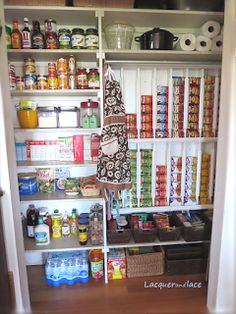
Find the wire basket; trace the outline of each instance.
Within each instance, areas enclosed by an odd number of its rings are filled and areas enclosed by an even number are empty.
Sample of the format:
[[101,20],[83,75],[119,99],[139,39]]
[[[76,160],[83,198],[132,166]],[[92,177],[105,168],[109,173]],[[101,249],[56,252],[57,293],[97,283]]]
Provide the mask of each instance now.
[[130,255],[128,249],[126,249],[127,272],[127,277],[129,278],[140,277],[149,276],[162,275],[164,272],[164,252],[162,248],[160,247],[155,247],[155,251],[156,252],[137,255]]

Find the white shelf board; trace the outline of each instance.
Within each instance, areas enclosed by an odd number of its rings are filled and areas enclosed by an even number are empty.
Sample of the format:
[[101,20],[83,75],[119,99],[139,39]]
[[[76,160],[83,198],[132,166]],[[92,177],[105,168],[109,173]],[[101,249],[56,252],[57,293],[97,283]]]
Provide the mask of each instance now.
[[23,61],[25,57],[26,58],[33,58],[37,60],[35,61],[44,61],[46,62],[55,61],[59,58],[64,57],[70,57],[68,56],[72,54],[75,55],[79,59],[76,61],[83,62],[88,62],[97,61],[97,56],[98,50],[76,49],[8,49],[8,55],[9,61]]
[[160,61],[164,62],[173,61],[190,61],[195,62],[199,61],[204,62],[212,62],[221,61],[222,56],[222,52],[216,52],[208,51],[210,52],[188,51],[166,50],[115,50],[104,50],[105,55],[105,59],[111,61],[115,60],[124,61]]
[[17,163],[17,167],[18,169],[25,168],[36,168],[61,167],[96,167],[97,165],[97,163],[93,161],[78,162],[74,161],[31,161],[18,161]]
[[69,202],[78,200],[79,202],[83,201],[87,201],[100,202],[104,199],[100,196],[92,197],[84,197],[79,194],[80,195],[67,195],[63,192],[53,192],[51,193],[37,193],[33,195],[20,195],[20,201],[22,202],[26,202],[28,203],[30,201],[34,202],[35,201],[43,201],[47,202],[54,201],[52,202],[59,201],[65,201]]
[[104,9],[104,15],[103,22],[105,27],[108,24],[113,24],[117,20],[121,20],[126,22],[137,27],[163,27],[186,28],[199,28],[204,23],[209,20],[214,20],[223,23],[224,17],[224,12],[197,11],[175,10],[133,9]]
[[135,247],[139,247],[146,246],[144,247],[155,246],[164,246],[182,244],[193,244],[198,243],[209,242],[208,240],[206,241],[186,241],[182,238],[179,239],[181,240],[171,241],[161,241],[158,239],[157,239],[153,242],[144,242],[136,243],[131,237],[131,240],[128,242],[130,243],[113,244],[109,244],[108,242],[107,246],[109,249],[112,248],[124,248]]
[[57,133],[65,133],[67,132],[69,133],[82,134],[80,135],[89,134],[95,133],[100,134],[101,132],[101,128],[88,129],[82,128],[37,128],[31,129],[15,128],[14,131],[16,133],[33,133],[37,132],[42,133],[46,133],[50,132]]
[[82,25],[92,25],[96,26],[97,21],[95,8],[74,7],[46,6],[35,6],[9,5],[5,5],[4,8],[6,19],[6,24],[12,24],[12,19],[16,16],[18,17],[19,21],[23,21],[24,17],[28,16],[32,22],[32,20],[39,20],[42,25],[45,19],[50,18],[55,19],[58,25],[66,25],[68,26],[73,25],[78,27]]
[[84,250],[99,249],[103,249],[103,245],[98,245],[96,246],[89,243],[85,245],[80,245],[78,237],[73,237],[72,236],[65,238],[66,237],[56,238],[51,238],[50,243],[51,244],[45,245],[36,245],[34,241],[34,239],[31,239],[27,237],[24,238],[24,244],[26,253],[35,252],[35,251],[40,252],[60,251],[75,250]]
[[202,143],[213,142],[217,142],[217,138],[215,137],[208,137],[210,138],[202,137],[198,137],[194,138],[153,138],[135,139],[129,139],[127,140],[131,143],[184,143],[193,142]]
[[20,91],[16,90],[11,91],[11,96],[15,97],[22,96],[68,96],[98,96],[98,95],[100,91],[99,89],[95,90],[89,89],[83,89],[85,90],[79,89],[72,89],[74,90],[68,89],[64,89],[66,90],[24,90]]
[[126,208],[120,208],[119,211],[120,214],[124,214],[141,213],[145,212],[146,213],[166,212],[182,211],[191,210],[200,210],[213,209],[214,204],[209,204],[205,205],[190,205],[174,206],[170,206],[150,207],[146,207]]

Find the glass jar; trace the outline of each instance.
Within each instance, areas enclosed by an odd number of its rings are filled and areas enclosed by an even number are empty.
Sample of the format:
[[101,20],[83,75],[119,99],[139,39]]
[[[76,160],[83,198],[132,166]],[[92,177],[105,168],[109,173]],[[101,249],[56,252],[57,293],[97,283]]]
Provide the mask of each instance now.
[[92,102],[90,98],[88,101],[82,102],[81,103],[81,108],[80,123],[80,127],[85,128],[97,128],[98,126],[98,102],[93,101]]
[[91,209],[91,214],[89,218],[90,240],[92,245],[98,245],[103,243],[103,219],[101,209],[102,211],[102,206],[99,205],[99,207],[95,206],[94,205]]
[[79,28],[74,28],[72,31],[72,48],[75,49],[83,49],[85,46],[85,34],[83,29]]
[[70,49],[71,47],[71,31],[69,29],[63,28],[64,29],[59,29],[58,35],[59,49]]
[[98,41],[98,33],[97,29],[91,28],[90,28],[86,30],[85,39],[85,48],[88,49],[97,49],[99,48]]
[[82,68],[79,68],[76,74],[76,79],[75,77],[76,83],[76,85],[78,89],[87,89],[88,87],[87,70],[85,68],[81,67]]
[[81,220],[80,218],[78,222],[79,226],[79,231],[78,236],[79,234],[79,239],[80,245],[85,245],[87,244],[88,236],[87,230],[88,224],[88,220],[83,218]]
[[93,68],[89,70],[88,77],[88,88],[91,89],[99,89],[99,73],[97,69],[95,68]]

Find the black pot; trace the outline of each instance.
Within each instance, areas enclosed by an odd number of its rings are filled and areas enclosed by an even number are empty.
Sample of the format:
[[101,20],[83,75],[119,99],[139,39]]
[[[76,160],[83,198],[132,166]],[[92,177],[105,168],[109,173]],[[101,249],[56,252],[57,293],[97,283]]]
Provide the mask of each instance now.
[[140,49],[145,50],[172,50],[173,48],[173,42],[177,40],[178,38],[179,37],[175,37],[171,32],[158,28],[153,28],[155,29],[146,32],[140,36],[135,37],[135,41],[140,42]]

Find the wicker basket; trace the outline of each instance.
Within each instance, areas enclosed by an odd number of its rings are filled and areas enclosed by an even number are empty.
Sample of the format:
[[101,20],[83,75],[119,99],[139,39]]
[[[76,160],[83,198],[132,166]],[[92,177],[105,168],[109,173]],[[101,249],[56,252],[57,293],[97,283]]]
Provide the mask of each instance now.
[[120,230],[109,230],[107,231],[107,235],[108,243],[114,244],[123,243],[128,243],[130,239],[131,235],[131,229],[122,229]]
[[17,5],[34,6],[65,6],[65,4],[66,0],[37,0],[39,1],[33,0],[4,0],[4,4],[7,5]]
[[151,253],[136,255],[130,255],[128,249],[126,249],[127,272],[127,277],[129,278],[140,277],[149,276],[162,275],[164,272],[164,253],[161,247],[155,247],[155,252]]
[[136,243],[149,242],[154,242],[156,238],[157,232],[157,228],[154,228],[150,229],[132,229],[132,233],[134,240]]

